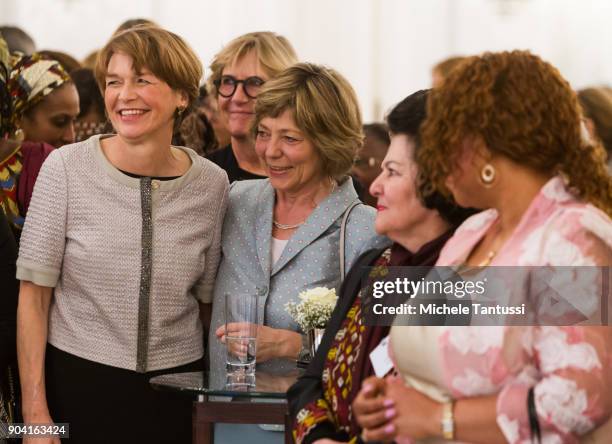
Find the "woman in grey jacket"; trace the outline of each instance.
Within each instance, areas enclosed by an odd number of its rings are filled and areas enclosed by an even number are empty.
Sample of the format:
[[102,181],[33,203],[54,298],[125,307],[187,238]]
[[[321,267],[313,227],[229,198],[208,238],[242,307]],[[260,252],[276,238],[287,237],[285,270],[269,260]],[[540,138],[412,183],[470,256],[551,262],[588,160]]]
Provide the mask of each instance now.
[[[340,250],[344,249],[347,270],[362,251],[382,245],[388,240],[376,236],[373,226],[376,211],[360,203],[350,178],[346,176],[362,143],[361,118],[355,94],[348,82],[334,70],[310,64],[301,63],[287,69],[264,86],[258,97],[255,113],[256,150],[268,175],[268,179],[239,182],[232,184],[222,237],[222,260],[214,290],[212,321],[209,339],[211,368],[216,375],[225,365],[224,297],[227,293],[259,294],[259,327],[257,343],[257,368],[269,371],[295,369],[295,362],[303,346],[303,333],[285,310],[285,303],[292,301],[297,302],[299,292],[319,286],[338,289],[342,280],[340,268]],[[345,243],[340,246],[340,228],[343,217],[349,211]]]

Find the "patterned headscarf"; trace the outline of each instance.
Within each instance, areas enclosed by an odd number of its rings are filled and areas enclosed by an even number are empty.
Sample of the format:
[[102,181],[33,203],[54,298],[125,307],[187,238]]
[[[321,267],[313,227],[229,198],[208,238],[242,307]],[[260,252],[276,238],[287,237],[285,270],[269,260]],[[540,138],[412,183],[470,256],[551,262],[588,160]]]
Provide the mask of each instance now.
[[10,74],[10,56],[7,45],[4,39],[0,35],[0,139],[6,138],[11,133],[12,125],[12,102],[7,84]]
[[21,55],[13,64],[8,84],[13,104],[13,126],[21,118],[26,111],[34,106],[50,93],[65,83],[71,80],[69,75],[64,69],[59,62],[41,54],[35,53],[31,55]]

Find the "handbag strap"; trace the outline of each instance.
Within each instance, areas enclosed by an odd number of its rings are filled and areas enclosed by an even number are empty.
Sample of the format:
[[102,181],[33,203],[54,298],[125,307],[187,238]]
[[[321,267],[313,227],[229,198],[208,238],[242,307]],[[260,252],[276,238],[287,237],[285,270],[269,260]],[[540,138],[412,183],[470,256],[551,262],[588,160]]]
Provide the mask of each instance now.
[[538,444],[542,443],[541,436],[541,430],[537,412],[535,404],[534,393],[534,387],[531,387],[528,392],[528,397],[527,402],[529,422],[531,435],[531,442]]
[[362,202],[358,199],[349,205],[349,207],[345,210],[341,224],[340,231],[339,251],[340,265],[341,279],[344,279],[345,275],[345,245],[346,231],[346,227],[348,220],[349,215],[354,208]]

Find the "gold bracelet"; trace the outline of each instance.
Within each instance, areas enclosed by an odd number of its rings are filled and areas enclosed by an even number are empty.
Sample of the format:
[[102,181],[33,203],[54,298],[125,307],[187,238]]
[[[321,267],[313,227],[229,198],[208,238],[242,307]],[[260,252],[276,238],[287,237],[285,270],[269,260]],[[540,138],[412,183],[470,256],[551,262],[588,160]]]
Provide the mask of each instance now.
[[441,423],[442,435],[444,439],[449,440],[454,440],[454,417],[453,410],[454,404],[452,400],[443,404]]

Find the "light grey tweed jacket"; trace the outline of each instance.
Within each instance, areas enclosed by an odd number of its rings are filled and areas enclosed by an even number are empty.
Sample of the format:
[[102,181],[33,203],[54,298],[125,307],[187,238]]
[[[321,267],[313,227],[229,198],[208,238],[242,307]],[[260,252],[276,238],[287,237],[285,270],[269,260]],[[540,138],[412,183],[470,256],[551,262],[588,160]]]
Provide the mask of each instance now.
[[[227,213],[225,218],[222,237],[222,258],[213,294],[213,309],[209,343],[210,362],[213,374],[223,373],[226,356],[225,346],[219,342],[215,335],[215,330],[224,323],[224,295],[228,293],[255,293],[257,288],[262,289],[264,294],[259,298],[260,323],[277,328],[299,331],[299,327],[285,310],[285,304],[290,301],[299,301],[298,295],[301,291],[320,286],[339,289],[341,283],[339,253],[340,226],[344,212],[358,198],[351,179],[347,179],[313,211],[306,221],[290,239],[277,262],[271,266],[271,240],[273,209],[275,193],[268,179],[234,182],[231,186]],[[389,244],[388,239],[377,235],[374,231],[375,209],[359,204],[351,212],[347,223],[345,247],[346,272],[360,254],[366,250]],[[258,369],[269,371],[280,371],[295,368],[295,361],[276,359],[258,365]]]
[[220,255],[221,226],[227,202],[228,182],[226,173],[188,148],[181,148],[191,157],[192,165],[184,175],[174,180],[161,181],[126,176],[109,163],[101,148],[99,135],[88,140],[63,147],[51,153],[40,171],[22,234],[17,269],[17,278],[56,289],[50,308],[48,341],[55,347],[85,359],[111,366],[142,372],[173,367],[193,361],[203,356],[202,326],[199,318],[198,301],[210,302]]

